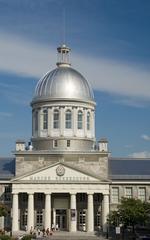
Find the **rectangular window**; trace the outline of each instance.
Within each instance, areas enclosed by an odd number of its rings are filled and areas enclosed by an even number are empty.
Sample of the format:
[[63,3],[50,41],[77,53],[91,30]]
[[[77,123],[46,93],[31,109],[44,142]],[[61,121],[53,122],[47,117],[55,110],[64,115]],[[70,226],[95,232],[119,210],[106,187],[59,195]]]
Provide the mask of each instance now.
[[70,140],[67,140],[67,147],[70,147]]
[[11,190],[12,192],[11,186],[5,186],[4,195],[4,201],[7,202],[11,201]]
[[140,199],[142,201],[146,201],[146,188],[144,187],[139,187],[138,192],[138,199]]
[[38,129],[38,110],[37,112],[36,110],[34,119],[35,123],[35,131],[39,130]]
[[42,226],[43,222],[43,211],[41,210],[42,211],[37,211],[36,218],[36,224],[38,227]]
[[53,145],[55,147],[53,148],[58,147],[58,141],[56,140],[54,140]]
[[119,201],[119,188],[117,187],[113,187],[112,190],[112,203],[118,203]]
[[43,111],[43,128],[44,130],[48,129],[48,111],[49,110],[45,109]]
[[126,187],[125,190],[125,197],[128,198],[132,198],[132,187]]

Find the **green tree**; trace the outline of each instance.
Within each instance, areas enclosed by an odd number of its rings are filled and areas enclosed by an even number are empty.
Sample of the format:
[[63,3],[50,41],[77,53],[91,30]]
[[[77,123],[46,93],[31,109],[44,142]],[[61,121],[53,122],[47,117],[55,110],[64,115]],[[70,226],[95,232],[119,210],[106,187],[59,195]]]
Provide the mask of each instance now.
[[138,199],[134,199],[132,198],[130,199],[126,198],[122,198],[121,202],[118,206],[116,211],[111,212],[108,219],[109,223],[114,225],[115,226],[121,224],[125,227],[128,226],[132,226],[133,228],[133,233],[136,224],[142,224],[147,222],[150,217],[150,204],[142,201]]
[[8,214],[8,210],[6,206],[7,205],[5,205],[1,203],[0,204],[0,218],[2,216],[6,216]]

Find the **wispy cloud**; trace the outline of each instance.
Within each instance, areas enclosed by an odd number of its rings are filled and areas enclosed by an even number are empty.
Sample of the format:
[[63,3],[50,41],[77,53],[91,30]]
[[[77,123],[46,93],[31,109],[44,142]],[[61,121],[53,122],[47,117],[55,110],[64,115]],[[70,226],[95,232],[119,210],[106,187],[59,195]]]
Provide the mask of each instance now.
[[9,118],[13,116],[13,114],[9,112],[0,112],[0,119],[1,117],[5,118],[5,117]]
[[133,148],[133,145],[130,145],[128,144],[123,147],[128,148],[130,148],[128,149]]
[[145,140],[146,141],[150,141],[150,136],[149,136],[145,134],[144,134],[140,136],[142,137],[141,138]]
[[150,152],[146,151],[141,151],[143,152],[135,152],[129,155],[129,157],[138,158],[150,158]]
[[[31,102],[31,97],[29,93],[29,90],[27,93],[26,89],[23,88],[21,84],[19,85],[12,83],[7,84],[7,83],[0,82],[0,95],[3,96],[9,100],[9,101],[14,103],[18,105],[18,104],[21,105],[29,105],[30,100]],[[1,81],[3,81],[2,79]]]
[[[123,97],[122,103],[128,105],[141,106],[142,101],[142,105],[150,101],[150,96],[149,92],[150,86],[150,71],[147,71],[137,66],[129,64],[129,65],[115,61],[109,60],[110,59],[95,58],[91,56],[83,56],[82,54],[74,53],[73,56],[73,66],[83,73],[83,74],[93,85],[94,89],[102,91],[119,96]],[[54,65],[56,61],[56,51],[53,46],[45,46],[19,38],[19,37],[11,35],[4,33],[0,33],[0,70],[2,71],[11,72],[20,75],[34,77],[39,78],[49,69],[53,69]]]

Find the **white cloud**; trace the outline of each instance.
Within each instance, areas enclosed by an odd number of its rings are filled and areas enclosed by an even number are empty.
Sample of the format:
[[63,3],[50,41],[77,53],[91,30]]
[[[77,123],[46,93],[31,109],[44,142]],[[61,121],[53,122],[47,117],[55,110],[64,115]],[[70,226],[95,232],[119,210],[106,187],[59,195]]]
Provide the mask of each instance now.
[[[146,71],[139,67],[135,67],[134,65],[129,65],[107,59],[97,58],[84,56],[81,54],[73,53],[73,66],[81,72],[91,82],[94,89],[125,97],[123,100],[124,104],[136,105],[139,106],[140,102],[145,101],[150,101],[150,95],[149,91],[150,87],[150,71]],[[4,33],[0,33],[0,70],[2,71],[11,72],[16,74],[30,76],[34,77],[39,78],[49,69],[53,69],[54,65],[56,61],[56,49],[52,46],[47,46],[38,44],[34,42],[30,42],[24,39],[11,35]]]
[[12,113],[6,112],[0,112],[0,118],[3,117],[5,118],[6,116],[8,118],[13,116]]
[[145,134],[144,134],[140,136],[142,137],[141,138],[145,140],[146,141],[150,141],[150,136],[149,136]]
[[146,151],[141,151],[143,152],[135,152],[129,155],[129,157],[138,158],[150,158],[150,152]]

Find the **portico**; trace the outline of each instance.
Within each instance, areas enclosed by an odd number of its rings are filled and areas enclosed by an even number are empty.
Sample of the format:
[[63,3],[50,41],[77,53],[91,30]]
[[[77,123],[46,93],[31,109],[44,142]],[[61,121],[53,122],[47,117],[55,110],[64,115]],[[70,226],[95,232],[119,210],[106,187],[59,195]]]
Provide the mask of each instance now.
[[[109,195],[109,184],[101,181],[101,185],[99,179],[93,177],[77,171],[59,163],[47,168],[45,168],[38,172],[14,179],[12,186],[13,197],[12,214],[12,232],[15,232],[21,229],[24,230],[26,225],[29,232],[31,228],[38,227],[47,229],[52,227],[52,224],[56,226],[58,224],[59,229],[72,232],[83,231],[93,232],[99,224],[105,229],[107,219],[107,215],[109,212],[109,203],[108,199]],[[36,179],[40,179],[41,173],[44,177],[48,170],[52,178],[54,177],[53,173],[54,167],[56,171],[61,166],[65,171],[66,178],[72,174],[77,180],[77,174],[80,174],[79,179],[89,179],[87,180],[70,181],[65,180],[61,177],[55,183],[52,181],[33,180],[36,174]],[[22,199],[24,199],[24,205],[22,200]]]

